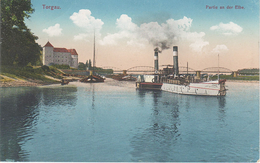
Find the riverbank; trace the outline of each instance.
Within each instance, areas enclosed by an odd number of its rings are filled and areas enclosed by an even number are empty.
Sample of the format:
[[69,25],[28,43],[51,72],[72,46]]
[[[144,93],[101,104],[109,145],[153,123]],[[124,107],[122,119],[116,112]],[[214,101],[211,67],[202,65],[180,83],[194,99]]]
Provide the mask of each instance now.
[[8,82],[0,82],[0,87],[27,87],[38,86],[47,85],[46,83],[44,84],[36,82],[22,81],[12,81]]
[[[0,82],[0,87],[35,87],[39,86],[55,84],[59,84],[61,81],[58,79],[52,81],[54,82],[49,82],[38,80],[30,80],[14,79],[10,79],[9,77],[9,80],[1,81]],[[225,82],[230,82],[247,83],[259,83],[259,81],[253,80],[228,80]],[[1,75],[1,77],[5,77],[3,78],[8,79],[8,77]]]
[[234,82],[247,83],[259,83],[259,81],[257,80],[228,80],[225,82]]
[[13,78],[2,75],[0,75],[1,78],[0,83],[0,87],[31,87],[47,85],[60,83],[60,80],[47,81],[37,80],[30,79],[26,80],[22,79]]
[[26,66],[26,67],[6,66],[1,66],[0,81],[0,87],[30,87],[46,85],[61,83],[61,80],[65,78],[63,72],[62,72],[58,69],[54,67],[43,66],[39,67]]

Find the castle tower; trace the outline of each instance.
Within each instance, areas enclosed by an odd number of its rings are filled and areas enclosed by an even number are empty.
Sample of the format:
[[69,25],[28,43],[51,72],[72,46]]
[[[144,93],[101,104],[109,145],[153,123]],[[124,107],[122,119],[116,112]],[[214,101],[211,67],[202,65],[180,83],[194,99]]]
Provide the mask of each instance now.
[[49,65],[50,63],[54,63],[53,51],[54,49],[53,45],[48,41],[44,47],[43,48],[43,65]]
[[72,53],[71,54],[71,59],[72,57],[71,64],[70,66],[76,68],[78,68],[78,54],[75,49],[68,49],[68,52]]

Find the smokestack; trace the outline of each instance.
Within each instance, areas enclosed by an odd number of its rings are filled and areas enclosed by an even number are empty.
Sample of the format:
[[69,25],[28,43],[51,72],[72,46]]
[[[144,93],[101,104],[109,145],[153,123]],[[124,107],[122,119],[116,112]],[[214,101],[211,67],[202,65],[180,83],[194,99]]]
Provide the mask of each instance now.
[[178,76],[179,76],[179,72],[178,59],[178,46],[173,46],[173,56],[174,70],[175,77]]
[[154,51],[154,65],[155,73],[158,73],[159,68],[158,67],[158,50],[159,52],[158,48],[155,48]]

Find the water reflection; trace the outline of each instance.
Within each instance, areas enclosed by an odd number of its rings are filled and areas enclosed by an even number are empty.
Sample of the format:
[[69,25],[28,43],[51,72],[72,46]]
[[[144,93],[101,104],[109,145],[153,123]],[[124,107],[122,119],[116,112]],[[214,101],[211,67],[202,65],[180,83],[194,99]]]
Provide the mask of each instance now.
[[145,100],[145,94],[150,91],[146,90],[142,90],[136,89],[138,93],[139,100],[142,106],[144,106]]
[[77,87],[69,87],[63,86],[65,87],[46,87],[40,88],[43,98],[42,96],[42,101],[44,105],[49,106],[56,106],[57,104],[62,105],[66,105],[75,106],[75,103],[77,99],[77,97],[75,94],[76,91],[77,93]]
[[[259,141],[253,141],[257,135],[257,127],[252,122],[256,117],[258,102],[253,102],[257,99],[236,99],[229,96],[222,98],[179,95],[161,91],[137,91],[133,88],[116,87],[116,85],[95,84],[84,85],[80,83],[76,88],[61,87],[45,88],[1,89],[1,144],[1,160],[12,159],[16,161],[84,161],[89,160],[117,161],[126,159],[126,161],[177,161],[188,160],[198,161],[202,160],[209,161],[216,159],[221,162],[223,158],[232,159],[242,153],[248,153],[250,147],[259,149],[253,145]],[[251,131],[242,133],[240,127],[245,127],[249,126]],[[11,92],[17,90],[17,94]],[[244,104],[243,100],[249,102]],[[239,97],[243,97],[241,93]],[[250,152],[257,153],[251,150]]]
[[187,112],[191,111],[195,113],[205,111],[205,109],[209,111],[208,114],[216,112],[220,114],[211,116],[218,116],[218,118],[221,122],[220,125],[222,125],[225,120],[226,105],[226,101],[225,97],[221,97],[191,96],[174,94],[166,92],[157,91],[137,90],[140,104],[145,107],[149,102],[153,104],[151,109],[152,109],[151,119],[150,126],[137,133],[131,140],[131,146],[134,148],[131,154],[134,159],[131,161],[157,161],[155,162],[174,161],[171,151],[179,146],[176,145],[179,140],[178,138],[181,136],[179,129],[181,125],[180,117],[180,108],[181,108]]
[[31,90],[19,88],[15,88],[19,94],[18,96],[12,95],[13,96],[8,95],[8,89],[11,93],[13,88],[6,88],[1,90],[1,104],[0,102],[1,110],[1,127],[0,131],[1,153],[1,161],[5,161],[7,159],[18,161],[25,161],[28,154],[28,152],[22,150],[21,146],[27,141],[31,139],[34,132],[33,127],[37,122],[37,118],[39,114],[39,110],[37,108],[41,98],[41,94],[39,93],[37,89],[31,89]]
[[[152,95],[153,93],[153,101],[154,107],[157,108],[159,99],[160,99],[162,95],[162,91],[153,91]],[[153,109],[155,110],[157,109]]]
[[159,97],[161,97],[162,93],[162,91],[158,90],[139,90],[137,89],[139,99],[141,104],[144,105],[146,97],[144,96],[148,95],[152,95],[153,99],[153,102],[154,106],[157,106]]
[[217,112],[219,121],[224,122],[225,120],[226,108],[227,110],[226,105],[226,97],[196,97],[199,101],[203,98],[204,100],[204,105],[208,107],[206,108],[213,110],[211,109],[215,109],[219,112]]
[[92,109],[95,109],[95,84],[92,84]]
[[162,97],[162,91],[147,91],[139,90],[138,93],[142,102],[146,96],[152,97],[153,105],[150,125],[142,131],[136,134],[131,140],[131,146],[133,147],[133,151],[131,153],[134,159],[133,161],[169,161],[170,159],[172,146],[176,143],[177,139],[180,135],[178,128],[180,126],[179,113],[179,108],[178,99],[173,98],[169,99]]
[[216,118],[221,122],[220,125],[221,126],[226,125],[222,123],[225,122],[226,114],[227,107],[226,106],[226,97],[210,97],[204,96],[206,97],[202,96],[203,97],[199,96],[197,96],[195,97],[196,101],[203,101],[203,103],[201,104],[198,103],[197,105],[200,105],[202,108],[203,104],[207,110],[208,109],[212,111],[212,112],[217,111],[215,115],[215,116],[219,116]]
[[219,107],[220,108],[225,108],[226,102],[226,98],[224,97],[218,97]]
[[39,109],[42,105],[46,106],[45,108],[55,105],[65,105],[74,106],[76,99],[75,93],[78,89],[75,87],[60,87],[56,88],[1,88],[0,106],[1,116],[0,140],[1,152],[1,162],[10,159],[16,161],[27,161],[29,153],[28,151],[24,151],[22,147],[27,141],[32,139],[35,132],[35,128],[40,113]]
[[224,97],[219,97],[218,99],[219,105],[219,109],[217,110],[219,110],[218,114],[219,112],[218,116],[219,118],[218,119],[224,124],[221,124],[222,127],[225,126],[226,111],[226,106],[225,108],[226,102],[226,98]]

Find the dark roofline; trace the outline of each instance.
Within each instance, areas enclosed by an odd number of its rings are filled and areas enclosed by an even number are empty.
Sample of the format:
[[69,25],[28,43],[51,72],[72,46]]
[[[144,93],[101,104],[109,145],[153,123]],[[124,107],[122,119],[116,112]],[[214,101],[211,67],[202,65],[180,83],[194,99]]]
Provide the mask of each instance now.
[[55,47],[48,41],[45,45],[44,47]]

